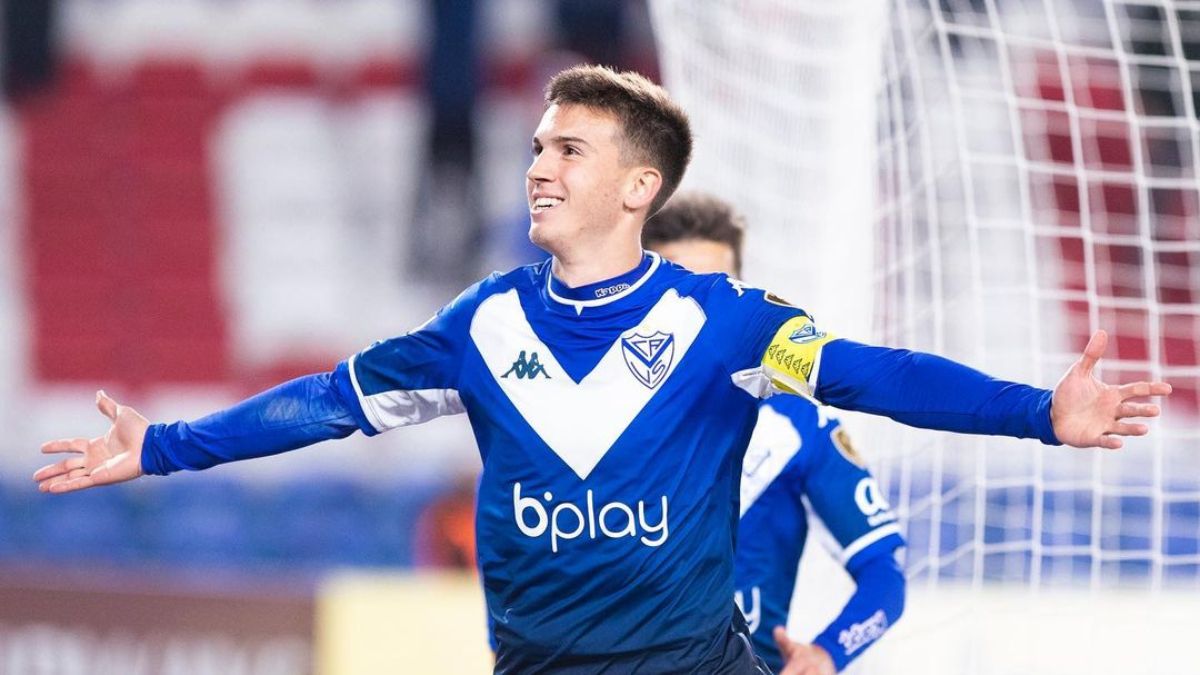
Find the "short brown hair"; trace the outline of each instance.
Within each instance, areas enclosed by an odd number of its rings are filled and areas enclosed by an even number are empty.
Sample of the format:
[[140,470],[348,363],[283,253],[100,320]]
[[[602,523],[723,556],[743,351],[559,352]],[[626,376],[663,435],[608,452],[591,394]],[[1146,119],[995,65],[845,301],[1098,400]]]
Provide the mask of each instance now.
[[695,240],[709,241],[729,245],[734,253],[735,272],[741,273],[743,243],[746,220],[727,202],[707,193],[697,192],[684,192],[675,196],[666,206],[646,223],[642,231],[643,247],[648,248],[682,241]]
[[618,120],[627,143],[623,144],[623,153],[632,152],[631,156],[622,158],[645,163],[659,170],[663,177],[663,184],[649,210],[650,215],[656,214],[675,191],[683,177],[691,157],[692,137],[688,115],[670,97],[664,89],[636,72],[619,72],[603,66],[581,65],[560,72],[551,79],[545,90],[546,106],[569,104],[579,105],[613,114]]

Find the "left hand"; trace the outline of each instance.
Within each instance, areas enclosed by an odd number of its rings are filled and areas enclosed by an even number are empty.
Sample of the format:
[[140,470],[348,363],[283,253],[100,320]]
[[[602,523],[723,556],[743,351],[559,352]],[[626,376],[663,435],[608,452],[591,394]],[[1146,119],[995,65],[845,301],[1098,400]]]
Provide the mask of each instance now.
[[789,638],[784,627],[778,626],[774,628],[773,636],[785,662],[784,668],[779,675],[836,675],[836,669],[831,656],[819,645],[794,642]]
[[1133,402],[1128,399],[1152,396],[1165,396],[1171,394],[1172,386],[1164,382],[1139,382],[1121,385],[1109,385],[1095,378],[1091,372],[1104,353],[1108,339],[1105,331],[1097,331],[1090,339],[1081,357],[1062,378],[1054,390],[1050,414],[1055,435],[1064,444],[1079,448],[1098,447],[1118,450],[1124,444],[1120,436],[1141,436],[1149,432],[1146,424],[1125,422],[1126,417],[1157,417],[1160,413],[1159,405]]

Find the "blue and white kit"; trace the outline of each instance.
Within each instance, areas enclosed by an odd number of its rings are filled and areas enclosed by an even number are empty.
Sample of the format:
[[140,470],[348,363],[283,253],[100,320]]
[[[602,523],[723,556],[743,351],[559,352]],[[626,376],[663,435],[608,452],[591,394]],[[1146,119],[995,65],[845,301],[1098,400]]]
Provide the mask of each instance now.
[[857,589],[840,613],[813,642],[828,651],[839,671],[876,641],[903,612],[905,581],[894,554],[904,544],[896,518],[839,420],[806,399],[793,396],[775,396],[760,405],[757,424],[745,456],[741,488],[741,518],[735,565],[736,597],[746,616],[756,653],[775,671],[785,664],[771,633],[775,626],[787,626],[800,561],[810,529],[814,528],[854,579]]
[[758,399],[776,391],[810,393],[829,404],[884,414],[917,426],[1055,440],[1049,421],[1050,392],[997,380],[939,357],[854,343],[819,332],[804,311],[723,275],[695,275],[650,253],[629,273],[595,284],[570,289],[551,275],[551,261],[490,276],[463,293],[428,322],[408,334],[375,344],[326,373],[297,379],[195,422],[150,426],[143,451],[143,470],[155,475],[270,454],[361,431],[370,435],[448,414],[467,413],[483,460],[477,519],[477,546],[487,605],[496,627],[499,672],[720,672],[729,652],[742,457],[758,416]]

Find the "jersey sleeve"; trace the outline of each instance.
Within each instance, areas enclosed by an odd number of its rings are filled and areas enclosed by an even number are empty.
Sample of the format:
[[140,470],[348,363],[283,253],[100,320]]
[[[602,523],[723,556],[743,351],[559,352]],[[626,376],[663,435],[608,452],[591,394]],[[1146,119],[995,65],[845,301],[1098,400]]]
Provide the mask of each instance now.
[[849,567],[859,561],[881,554],[889,554],[904,544],[896,518],[879,486],[855,448],[847,431],[836,419],[828,418],[826,424],[817,430],[811,446],[802,456],[803,488],[809,507],[831,535],[834,551],[842,564]]
[[896,560],[891,556],[876,556],[848,567],[857,588],[839,614],[812,642],[826,650],[833,660],[836,670],[840,672],[884,635],[902,617],[906,599],[906,580]]
[[712,296],[717,298],[717,312],[726,322],[734,336],[730,366],[734,383],[761,399],[782,392],[812,397],[819,369],[822,348],[835,337],[817,328],[814,319],[804,311],[770,292],[747,286],[738,280],[720,275]]
[[181,470],[202,470],[222,463],[271,455],[350,435],[357,429],[353,414],[354,403],[344,399],[333,383],[331,373],[321,373],[295,379],[245,400],[229,408],[190,422],[180,421],[169,424],[150,424],[143,439],[141,462],[143,474],[164,475]]
[[805,312],[768,291],[748,286],[736,279],[718,274],[711,297],[715,306],[707,308],[709,315],[720,317],[730,336],[725,342],[729,352],[725,359],[736,384],[759,398],[765,398],[780,391],[794,391],[786,382],[777,376],[775,371],[790,372],[800,364],[775,347],[774,342],[778,334],[786,330],[790,333],[806,323],[811,324],[812,320]]
[[819,380],[813,375],[813,393],[819,401],[841,408],[883,415],[912,426],[964,433],[1000,435],[1022,438],[1035,438],[1048,445],[1060,445],[1050,419],[1052,391],[991,377],[967,366],[935,355],[907,350],[880,347],[839,339],[824,345]]
[[471,287],[424,324],[404,335],[376,343],[339,364],[334,372],[335,382],[346,399],[357,403],[353,410],[358,427],[369,436],[399,427],[421,423],[440,416],[461,413],[464,409],[458,390],[459,376],[471,318],[493,276]]

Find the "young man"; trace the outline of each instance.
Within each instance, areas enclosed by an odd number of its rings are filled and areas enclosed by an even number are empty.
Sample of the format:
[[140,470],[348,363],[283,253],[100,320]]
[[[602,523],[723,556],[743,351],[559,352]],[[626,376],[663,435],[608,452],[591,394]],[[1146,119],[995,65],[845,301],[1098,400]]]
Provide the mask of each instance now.
[[957,431],[1006,434],[1080,446],[1120,447],[1120,435],[1143,435],[1148,428],[1121,418],[1158,415],[1157,406],[1127,402],[1130,397],[1169,393],[1164,382],[1108,386],[1090,376],[1106,340],[1100,332],[1054,392],[1002,382],[935,356],[868,346],[820,332],[802,310],[720,275],[694,275],[641,250],[641,227],[678,186],[691,152],[688,118],[660,88],[635,74],[581,66],[559,73],[547,86],[547,108],[533,138],[533,161],[526,175],[532,240],[554,256],[547,262],[488,277],[467,290],[426,323],[406,335],[380,342],[322,374],[299,378],[197,421],[152,425],[135,411],[98,392],[97,406],[113,423],[104,437],[48,442],[42,451],[77,453],[34,474],[41,490],[59,493],[285,451],[362,431],[369,435],[447,414],[467,413],[483,458],[477,521],[478,552],[489,610],[496,621],[497,673],[685,672],[750,674],[759,668],[733,608],[733,554],[741,460],[759,411],[755,399],[775,390],[811,393],[827,404],[885,414],[905,423]]
[[[796,396],[774,396],[759,403],[758,421],[745,455],[741,479],[741,517],[736,548],[735,581],[739,603],[746,615],[755,651],[773,670],[805,675],[834,675],[867,649],[899,618],[904,608],[905,580],[894,555],[904,543],[890,508],[838,420],[807,399]],[[643,247],[696,273],[722,273],[740,279],[744,223],[729,204],[707,194],[679,194],[643,228]],[[840,560],[856,583],[856,591],[839,615],[809,644],[791,644],[785,629],[809,525],[808,510],[830,532]]]

